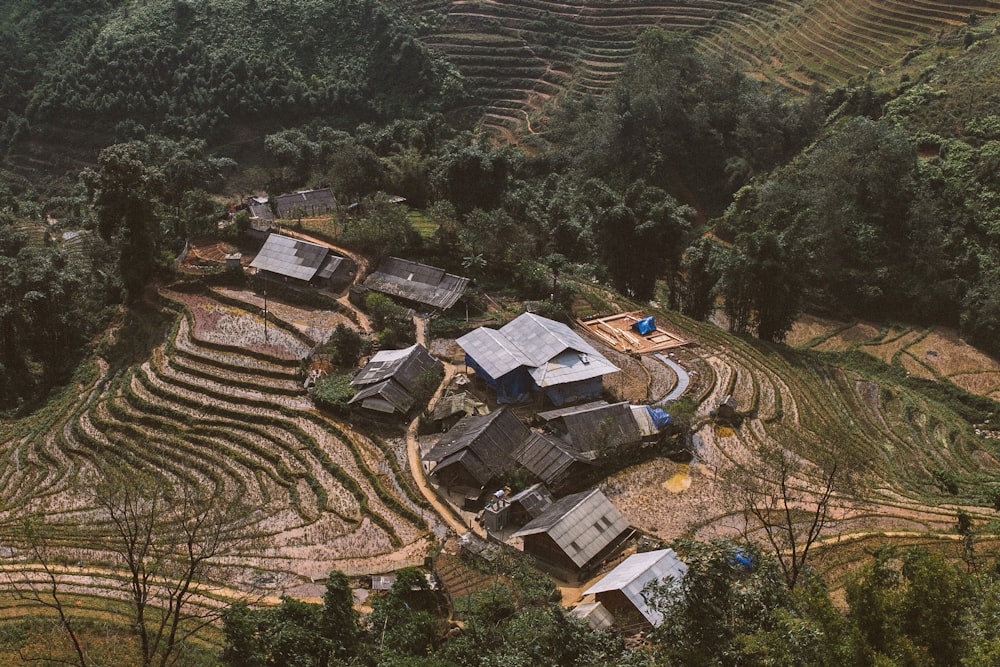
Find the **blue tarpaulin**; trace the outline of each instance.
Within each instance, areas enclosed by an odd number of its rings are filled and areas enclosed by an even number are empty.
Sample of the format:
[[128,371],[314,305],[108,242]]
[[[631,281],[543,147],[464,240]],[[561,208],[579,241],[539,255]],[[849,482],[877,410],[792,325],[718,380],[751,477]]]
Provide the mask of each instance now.
[[650,316],[637,321],[631,326],[641,335],[645,335],[656,330],[654,318]]
[[647,410],[656,428],[660,429],[672,423],[672,419],[668,413],[661,409],[647,406]]

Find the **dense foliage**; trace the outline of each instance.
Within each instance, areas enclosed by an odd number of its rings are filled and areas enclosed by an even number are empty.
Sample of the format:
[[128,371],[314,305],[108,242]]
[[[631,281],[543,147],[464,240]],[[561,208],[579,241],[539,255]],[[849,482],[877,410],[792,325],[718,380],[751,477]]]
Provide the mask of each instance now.
[[[298,120],[339,114],[359,118],[388,118],[461,98],[461,81],[449,65],[416,40],[403,18],[375,0],[340,2],[192,2],[184,0],[159,0],[124,4],[115,11],[83,13],[66,22],[66,38],[44,63],[25,63],[26,76],[8,83],[13,100],[28,100],[26,107],[9,109],[32,123],[98,129],[124,139],[140,137],[147,131],[175,136],[230,137],[234,124],[259,123],[273,117]],[[31,41],[55,11],[33,10],[20,14],[15,7],[7,29],[26,58],[37,58],[43,44]],[[73,16],[72,7],[62,7],[62,13]],[[100,20],[84,23],[88,15]]]

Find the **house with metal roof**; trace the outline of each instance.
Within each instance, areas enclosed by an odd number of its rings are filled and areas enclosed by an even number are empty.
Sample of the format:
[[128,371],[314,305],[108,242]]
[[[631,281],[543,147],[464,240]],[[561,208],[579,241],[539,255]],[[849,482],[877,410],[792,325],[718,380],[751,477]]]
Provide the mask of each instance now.
[[515,461],[557,494],[563,494],[580,488],[588,484],[594,471],[592,460],[556,438],[541,433],[533,432],[529,438],[513,455]]
[[418,306],[429,306],[436,309],[446,310],[452,307],[464,293],[469,283],[469,279],[448,273],[443,269],[395,257],[387,257],[381,262],[376,270],[366,278],[364,285],[367,289],[393,297]]
[[283,194],[274,197],[274,207],[278,218],[286,219],[300,217],[308,217],[328,214],[336,211],[337,203],[330,187],[320,189],[306,190]]
[[646,406],[632,406],[626,401],[612,404],[602,401],[596,401],[576,407],[538,413],[537,418],[543,422],[548,430],[583,456],[592,460],[625,445],[641,443],[643,437],[643,431],[635,418],[633,407],[638,407],[644,412]]
[[481,327],[463,336],[456,341],[465,353],[466,364],[497,393],[500,403],[513,403],[525,400],[537,392],[543,393],[554,405],[561,406],[566,403],[599,397],[603,390],[603,376],[620,371],[576,332],[564,324],[530,313],[525,313],[497,330]]
[[631,529],[622,514],[600,490],[595,489],[571,495],[558,500],[548,507],[541,515],[524,526],[511,537],[522,538],[524,552],[534,557],[542,567],[559,574],[572,576],[592,569],[604,559],[612,555],[631,534]]
[[384,414],[406,414],[414,405],[420,392],[421,384],[427,373],[440,372],[443,368],[442,364],[436,359],[419,343],[402,350],[384,350],[376,353],[366,365],[355,375],[350,384],[360,390],[347,404]]
[[430,472],[443,487],[482,490],[492,483],[498,482],[514,465],[512,455],[530,435],[530,431],[506,407],[486,415],[465,417],[443,436],[423,458],[425,464],[435,464]]
[[268,236],[249,267],[265,273],[276,280],[319,286],[337,286],[349,282],[354,269],[352,261],[335,253],[328,247],[300,239],[273,233]]
[[663,622],[663,615],[648,599],[644,591],[654,582],[666,585],[677,585],[687,572],[688,567],[671,548],[631,555],[604,577],[585,591],[582,596],[595,595],[595,601],[602,604],[614,617],[616,627],[632,629],[657,627]]

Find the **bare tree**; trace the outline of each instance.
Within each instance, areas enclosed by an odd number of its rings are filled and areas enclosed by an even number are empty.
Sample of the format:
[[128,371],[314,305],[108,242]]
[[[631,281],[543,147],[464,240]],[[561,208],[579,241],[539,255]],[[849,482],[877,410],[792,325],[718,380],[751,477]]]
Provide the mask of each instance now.
[[776,557],[788,588],[794,588],[805,568],[814,546],[831,527],[865,505],[866,474],[864,462],[844,446],[806,452],[804,447],[796,447],[796,436],[779,428],[770,434],[773,439],[752,444],[748,449],[744,460],[732,463],[722,471],[737,512],[742,518],[742,532],[747,540],[762,538]]
[[58,621],[58,625],[72,646],[73,659],[67,659],[49,655],[42,657],[32,656],[26,653],[23,647],[19,648],[19,655],[24,662],[40,661],[86,667],[92,664],[77,633],[76,621],[72,618],[60,587],[61,579],[48,535],[44,529],[40,529],[37,518],[28,518],[23,521],[17,534],[20,539],[12,539],[13,548],[28,554],[28,558],[38,564],[41,570],[41,581],[36,581],[30,572],[7,570],[6,575],[14,594],[17,599],[36,603],[55,612]]
[[[205,489],[186,482],[172,487],[164,479],[131,471],[108,470],[93,488],[92,499],[96,507],[93,544],[87,546],[110,556],[111,580],[121,582],[123,595],[131,609],[131,624],[139,646],[135,664],[145,667],[166,667],[177,662],[187,641],[210,624],[217,622],[229,606],[206,594],[210,582],[222,580],[228,557],[253,548],[259,536],[255,512],[238,497],[227,497],[213,485]],[[77,623],[68,612],[61,596],[68,586],[53,563],[63,556],[46,542],[44,534],[58,529],[57,524],[42,521],[21,535],[29,555],[43,568],[45,586],[11,579],[17,594],[55,610],[75,649],[76,659],[60,661],[85,667],[95,663],[87,656]]]

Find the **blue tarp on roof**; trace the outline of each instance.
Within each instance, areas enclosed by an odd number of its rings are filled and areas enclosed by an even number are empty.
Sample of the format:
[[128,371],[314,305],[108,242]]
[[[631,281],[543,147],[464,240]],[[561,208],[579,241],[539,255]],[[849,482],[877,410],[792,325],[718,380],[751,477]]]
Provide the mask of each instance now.
[[647,406],[647,410],[652,420],[654,425],[658,430],[672,423],[672,419],[668,413],[661,409]]
[[651,316],[643,319],[639,320],[632,325],[632,328],[636,330],[641,335],[645,335],[656,330],[654,319],[655,318]]

